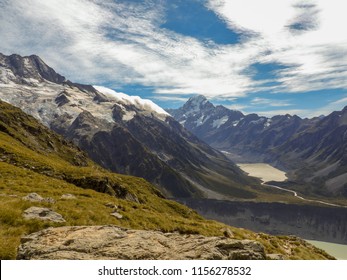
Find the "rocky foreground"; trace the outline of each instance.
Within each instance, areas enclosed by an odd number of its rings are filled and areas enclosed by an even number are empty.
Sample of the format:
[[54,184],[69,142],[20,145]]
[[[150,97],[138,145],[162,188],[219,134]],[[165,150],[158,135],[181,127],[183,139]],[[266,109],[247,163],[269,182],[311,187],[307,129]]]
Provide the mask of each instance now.
[[153,259],[163,260],[174,259],[215,259],[219,260],[234,259],[266,259],[264,248],[261,244],[255,241],[245,240],[238,240],[225,237],[207,237],[200,235],[184,235],[177,233],[164,233],[156,231],[130,230],[114,226],[75,226],[73,227],[67,227],[49,228],[29,235],[22,238],[17,257],[19,259],[77,259],[81,260],[112,259],[128,259],[132,260]]

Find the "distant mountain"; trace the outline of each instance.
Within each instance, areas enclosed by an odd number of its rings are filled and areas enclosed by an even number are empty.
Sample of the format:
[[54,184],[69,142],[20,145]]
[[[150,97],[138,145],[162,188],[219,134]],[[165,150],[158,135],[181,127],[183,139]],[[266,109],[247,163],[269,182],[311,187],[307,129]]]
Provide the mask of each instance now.
[[233,111],[228,109],[223,106],[215,106],[211,103],[202,95],[198,95],[189,99],[181,108],[177,109],[167,109],[168,112],[182,125],[201,139],[208,140],[213,135],[214,131],[218,129],[222,126],[229,122],[229,123],[234,124],[245,116],[239,111]]
[[213,147],[222,151],[231,158],[239,162],[267,162],[287,170],[291,181],[288,186],[310,194],[314,193],[322,195],[340,195],[347,196],[347,176],[346,147],[347,123],[346,108],[340,112],[334,112],[328,116],[323,116],[311,119],[302,119],[295,115],[280,115],[269,118],[253,114],[245,115],[240,112],[228,109],[223,106],[215,106],[202,96],[191,97],[180,109],[167,110],[173,117],[198,137]]
[[120,93],[101,87],[77,84],[69,81],[49,67],[37,56],[22,57],[18,55],[5,56],[0,54],[0,98],[20,108],[60,134],[73,141],[95,161],[104,167],[117,172],[138,176],[146,179],[160,187],[164,194],[170,197],[226,197],[249,198],[256,197],[248,185],[256,185],[258,182],[248,177],[221,153],[213,149],[185,129],[166,112],[150,101]]
[[309,126],[315,120],[304,120],[296,116],[284,115],[286,116],[276,116],[272,118],[267,118],[253,114],[245,115],[239,111],[231,110],[221,105],[215,106],[211,103],[202,95],[191,97],[180,109],[168,109],[167,111],[178,121],[198,137],[217,149],[225,151],[232,156],[239,162],[250,161],[256,162],[264,160],[268,153],[269,149],[279,146],[286,142],[291,136]]

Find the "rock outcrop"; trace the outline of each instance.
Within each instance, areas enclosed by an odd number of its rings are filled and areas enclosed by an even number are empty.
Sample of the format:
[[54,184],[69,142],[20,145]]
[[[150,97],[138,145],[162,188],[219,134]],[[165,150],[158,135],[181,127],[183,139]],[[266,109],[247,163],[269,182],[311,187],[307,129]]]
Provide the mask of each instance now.
[[27,196],[23,197],[23,201],[24,200],[32,202],[40,202],[55,203],[55,200],[52,198],[44,198],[39,195],[36,193],[29,193]]
[[47,208],[35,207],[30,207],[24,211],[23,216],[26,219],[39,219],[39,220],[55,222],[59,223],[66,222],[64,218],[60,214],[55,212],[52,210]]
[[158,259],[162,260],[173,259],[250,259],[264,259],[266,258],[263,246],[258,242],[247,240],[239,240],[222,237],[207,237],[200,235],[184,235],[177,233],[164,233],[155,231],[135,230],[131,230],[113,226],[76,226],[74,227],[67,227],[49,228],[29,235],[22,238],[17,257],[19,259],[77,259],[82,260],[93,259],[128,259],[132,260],[151,259]]

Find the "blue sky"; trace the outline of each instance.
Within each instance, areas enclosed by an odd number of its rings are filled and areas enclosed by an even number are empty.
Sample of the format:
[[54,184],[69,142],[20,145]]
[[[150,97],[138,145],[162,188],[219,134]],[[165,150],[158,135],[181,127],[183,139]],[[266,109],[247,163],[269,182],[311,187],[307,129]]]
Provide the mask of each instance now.
[[117,91],[150,99],[164,108],[174,108],[180,106],[190,97],[197,94],[203,94],[213,102],[248,113],[257,113],[269,116],[288,113],[306,117],[316,116],[340,109],[347,105],[347,34],[345,30],[347,19],[345,15],[347,4],[340,0],[189,0],[61,0],[57,1],[35,0],[0,0],[0,52],[7,54],[17,53],[23,55],[37,54],[58,72],[73,81],[110,87]]

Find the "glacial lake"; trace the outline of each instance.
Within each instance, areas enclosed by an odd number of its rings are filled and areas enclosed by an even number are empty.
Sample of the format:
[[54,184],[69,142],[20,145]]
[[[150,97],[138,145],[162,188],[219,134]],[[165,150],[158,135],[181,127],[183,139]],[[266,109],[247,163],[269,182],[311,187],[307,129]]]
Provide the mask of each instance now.
[[285,181],[287,178],[286,173],[268,164],[264,163],[243,163],[241,164],[237,164],[239,168],[243,170],[244,172],[248,173],[249,176],[260,178],[263,182],[272,181]]
[[347,245],[338,244],[326,242],[311,240],[305,240],[318,248],[322,249],[332,256],[339,260],[347,260]]

